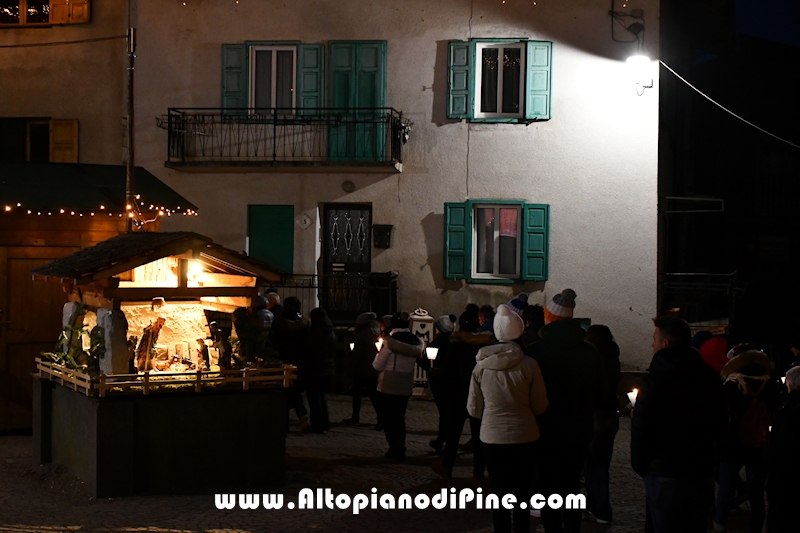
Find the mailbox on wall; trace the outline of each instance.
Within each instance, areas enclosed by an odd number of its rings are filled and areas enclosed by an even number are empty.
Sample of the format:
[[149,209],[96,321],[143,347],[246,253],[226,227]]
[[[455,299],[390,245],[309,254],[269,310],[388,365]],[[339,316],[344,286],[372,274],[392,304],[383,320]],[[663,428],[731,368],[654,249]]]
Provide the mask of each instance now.
[[394,225],[385,225],[373,224],[372,228],[373,232],[373,246],[378,249],[386,249],[390,248],[391,240],[391,232]]

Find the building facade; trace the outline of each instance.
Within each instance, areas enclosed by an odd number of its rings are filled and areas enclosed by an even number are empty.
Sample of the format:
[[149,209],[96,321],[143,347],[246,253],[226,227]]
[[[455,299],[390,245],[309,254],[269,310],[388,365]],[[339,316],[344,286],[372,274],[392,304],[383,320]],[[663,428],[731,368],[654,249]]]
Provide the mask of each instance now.
[[[294,275],[396,271],[399,307],[410,311],[421,306],[434,315],[460,312],[468,302],[497,305],[524,291],[538,304],[569,286],[578,293],[576,315],[610,327],[620,345],[625,369],[644,369],[649,363],[651,319],[657,312],[657,255],[658,72],[654,63],[648,66],[654,87],[635,86],[625,61],[643,43],[654,57],[658,48],[658,0],[638,0],[614,7],[624,15],[611,18],[608,7],[589,0],[520,2],[499,0],[296,2],[260,0],[132,0],[131,24],[137,28],[135,107],[135,161],[198,206],[199,215],[163,218],[163,231],[196,231],[231,249],[244,250]],[[126,56],[123,40],[57,47],[0,50],[3,94],[20,94],[17,104],[2,98],[0,116],[78,118],[81,162],[118,163],[126,141],[120,117],[124,117]],[[0,44],[68,40],[125,34],[126,6],[94,1],[89,24],[0,31]],[[647,36],[622,27],[646,19]],[[32,92],[60,94],[42,106]],[[71,96],[51,89],[57,79]]]

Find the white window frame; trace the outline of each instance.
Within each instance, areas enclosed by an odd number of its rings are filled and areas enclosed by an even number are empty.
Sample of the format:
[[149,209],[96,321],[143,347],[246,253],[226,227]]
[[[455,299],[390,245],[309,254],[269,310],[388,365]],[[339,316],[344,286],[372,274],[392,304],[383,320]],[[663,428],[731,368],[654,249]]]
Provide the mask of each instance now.
[[[474,279],[519,279],[521,275],[522,220],[524,213],[524,205],[513,203],[509,204],[501,203],[477,203],[472,205],[472,240],[471,277]],[[516,268],[515,273],[511,274],[499,274],[499,260],[500,248],[499,244],[500,232],[500,215],[499,210],[502,208],[515,208],[518,212],[517,221],[517,225]],[[488,208],[495,208],[495,214],[496,226],[494,231],[493,262],[493,273],[480,273],[477,271],[478,267],[478,233],[477,229],[478,219],[478,209],[485,209]]]
[[292,96],[292,109],[296,109],[297,87],[297,69],[298,51],[297,46],[291,45],[251,45],[249,51],[250,56],[249,73],[249,108],[256,108],[256,52],[261,51],[272,51],[271,94],[270,108],[275,108],[277,100],[277,62],[276,60],[278,51],[291,51],[293,55],[291,88]]
[[[474,96],[474,109],[473,118],[523,118],[525,114],[525,85],[527,58],[527,42],[477,42],[475,50],[475,71],[473,92]],[[503,58],[503,48],[516,48],[520,50],[520,71],[518,113],[484,113],[480,111],[482,79],[482,50],[496,47],[500,50],[498,57]],[[497,109],[502,110],[503,82],[502,71],[498,65]]]

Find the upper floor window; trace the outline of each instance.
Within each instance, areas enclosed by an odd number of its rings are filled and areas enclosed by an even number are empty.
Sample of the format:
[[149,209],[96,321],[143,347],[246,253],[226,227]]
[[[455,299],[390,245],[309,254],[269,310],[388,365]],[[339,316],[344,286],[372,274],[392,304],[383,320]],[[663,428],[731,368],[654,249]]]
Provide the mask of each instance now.
[[448,73],[448,105],[447,114],[449,118],[465,118],[476,121],[493,122],[526,122],[551,118],[551,91],[552,43],[545,41],[531,41],[524,39],[474,39],[468,42],[454,41],[449,42]]
[[0,0],[0,27],[4,26],[15,27],[33,25],[72,24],[89,22],[89,0]]
[[250,107],[258,109],[274,108],[289,109],[296,107],[295,96],[297,46],[259,46],[255,45],[250,47]]

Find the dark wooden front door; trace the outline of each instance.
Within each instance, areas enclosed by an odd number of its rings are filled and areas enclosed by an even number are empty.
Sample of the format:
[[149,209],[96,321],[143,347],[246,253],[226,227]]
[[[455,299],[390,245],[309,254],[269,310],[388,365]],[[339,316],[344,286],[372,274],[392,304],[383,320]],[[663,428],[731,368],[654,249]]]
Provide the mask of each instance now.
[[346,320],[369,308],[368,275],[371,269],[371,248],[372,206],[368,204],[326,204],[324,208],[322,277],[320,285],[320,303],[329,313],[333,319]]

